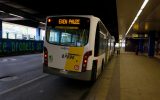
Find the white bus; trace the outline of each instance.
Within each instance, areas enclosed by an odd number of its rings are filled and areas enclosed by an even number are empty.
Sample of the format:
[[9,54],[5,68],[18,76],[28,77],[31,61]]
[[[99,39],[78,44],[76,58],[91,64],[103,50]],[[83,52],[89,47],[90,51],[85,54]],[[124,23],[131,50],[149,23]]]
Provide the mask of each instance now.
[[111,56],[107,54],[108,46],[108,40],[111,39],[110,34],[106,27],[105,26],[99,18],[92,15],[61,15],[57,16],[48,16],[46,19],[46,30],[44,42],[44,49],[43,53],[44,58],[43,63],[43,72],[45,73],[59,75],[65,77],[82,80],[93,81],[95,81],[102,72],[104,66],[107,60],[106,56],[110,57]]

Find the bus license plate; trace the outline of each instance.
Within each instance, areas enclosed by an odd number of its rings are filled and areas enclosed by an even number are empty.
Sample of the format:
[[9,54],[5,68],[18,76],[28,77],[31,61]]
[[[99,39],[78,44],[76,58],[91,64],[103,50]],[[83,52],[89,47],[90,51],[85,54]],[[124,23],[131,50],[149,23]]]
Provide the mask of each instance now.
[[69,72],[65,70],[60,70],[60,73],[67,74]]

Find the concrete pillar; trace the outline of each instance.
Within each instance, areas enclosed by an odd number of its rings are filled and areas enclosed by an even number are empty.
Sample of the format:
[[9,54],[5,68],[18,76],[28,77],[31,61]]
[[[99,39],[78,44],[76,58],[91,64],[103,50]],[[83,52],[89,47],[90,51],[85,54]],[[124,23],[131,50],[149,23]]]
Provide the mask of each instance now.
[[40,40],[40,28],[36,28],[36,35],[35,39],[38,40]]
[[17,34],[15,34],[15,39],[17,39]]
[[148,35],[149,39],[148,50],[148,56],[150,57],[154,57],[155,49],[155,32],[150,32]]
[[0,57],[2,54],[2,20],[0,20]]
[[144,50],[143,45],[143,39],[141,39],[143,38],[139,39],[139,50],[142,54]]
[[0,39],[2,39],[2,20],[0,20]]
[[6,38],[9,39],[9,32],[6,33]]

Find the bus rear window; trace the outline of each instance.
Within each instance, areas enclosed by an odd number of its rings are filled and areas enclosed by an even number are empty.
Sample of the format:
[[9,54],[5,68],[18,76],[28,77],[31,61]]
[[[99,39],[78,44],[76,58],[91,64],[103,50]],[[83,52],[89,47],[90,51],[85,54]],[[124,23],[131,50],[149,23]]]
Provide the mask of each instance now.
[[84,46],[88,43],[89,33],[90,20],[88,18],[78,17],[52,17],[47,19],[46,36],[46,40],[50,43],[57,45],[72,46]]
[[47,38],[46,38],[48,42],[54,44],[58,45],[73,46],[82,46],[86,45],[88,41],[89,31],[85,29],[74,30],[62,29],[49,29],[51,28],[47,29]]

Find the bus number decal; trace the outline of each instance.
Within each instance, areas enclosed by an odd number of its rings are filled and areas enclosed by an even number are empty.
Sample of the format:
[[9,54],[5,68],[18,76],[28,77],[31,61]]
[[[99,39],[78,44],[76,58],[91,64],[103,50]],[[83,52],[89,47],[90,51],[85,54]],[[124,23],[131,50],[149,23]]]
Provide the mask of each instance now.
[[74,59],[76,55],[77,56],[80,56],[76,54],[72,54],[68,53],[69,54],[62,54],[62,58],[70,59]]

